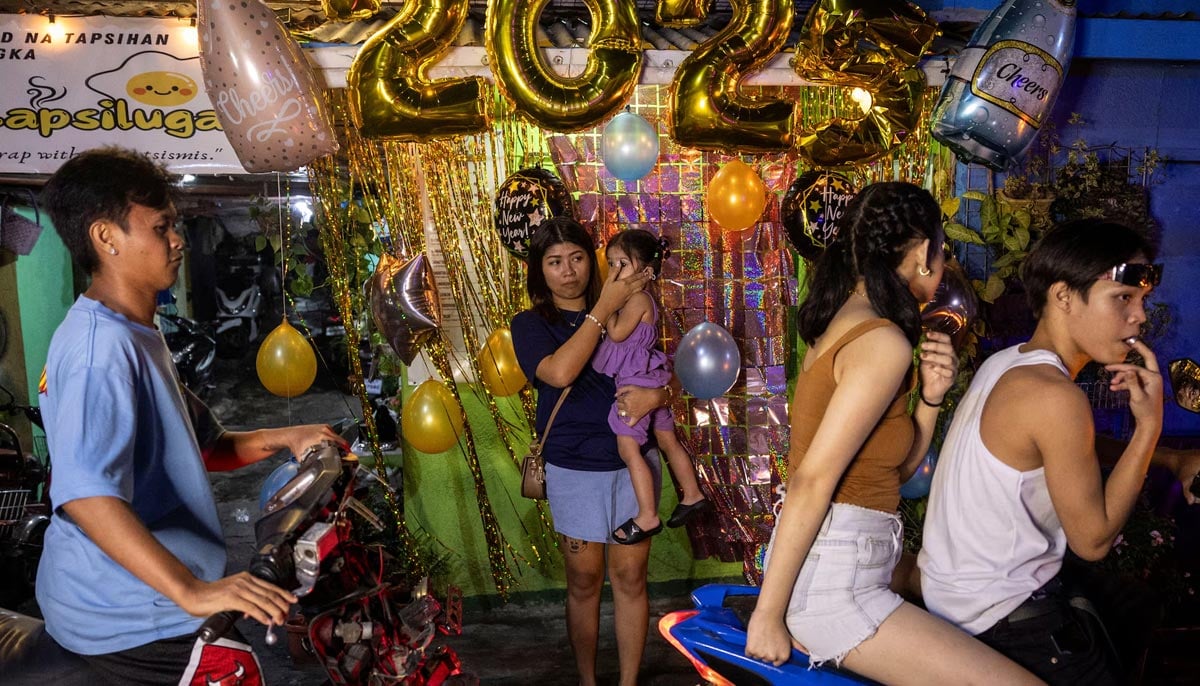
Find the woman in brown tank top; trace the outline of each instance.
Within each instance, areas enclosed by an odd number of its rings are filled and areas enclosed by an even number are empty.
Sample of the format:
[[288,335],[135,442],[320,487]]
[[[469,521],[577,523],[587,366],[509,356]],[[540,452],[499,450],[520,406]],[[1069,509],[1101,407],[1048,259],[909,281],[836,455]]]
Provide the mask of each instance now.
[[900,484],[912,474],[928,449],[939,408],[954,379],[958,364],[948,336],[930,331],[920,347],[920,399],[910,417],[906,403],[915,382],[911,356],[921,334],[919,303],[931,301],[944,269],[941,209],[927,191],[906,182],[869,185],[852,200],[838,224],[838,234],[812,273],[808,296],[799,313],[799,333],[809,346],[790,409],[792,426],[787,489],[768,550],[761,592],[748,626],[746,655],[779,665],[789,659],[794,641],[814,665],[831,660],[881,683],[1038,683],[1032,675],[953,626],[904,601],[888,587],[903,545],[897,510]]

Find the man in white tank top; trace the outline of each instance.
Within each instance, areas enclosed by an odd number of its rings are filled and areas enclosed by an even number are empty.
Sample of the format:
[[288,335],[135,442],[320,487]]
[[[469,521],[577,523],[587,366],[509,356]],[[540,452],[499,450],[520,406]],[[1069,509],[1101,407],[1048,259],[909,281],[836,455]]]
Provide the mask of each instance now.
[[[1119,683],[1121,679],[1108,658],[1107,642],[1099,625],[1073,611],[1058,591],[1058,575],[1067,547],[1084,560],[1103,559],[1128,518],[1140,492],[1162,426],[1163,384],[1155,354],[1137,338],[1146,319],[1142,301],[1161,276],[1160,266],[1149,264],[1155,251],[1142,235],[1128,228],[1096,219],[1057,226],[1032,250],[1021,271],[1038,324],[1030,342],[994,354],[982,365],[955,413],[935,472],[918,562],[925,605],[933,613],[955,623],[1052,684]],[[1094,423],[1088,398],[1072,380],[1084,365],[1095,359],[1112,372],[1111,390],[1128,392],[1137,428],[1107,480],[1103,482],[1094,444]],[[1124,362],[1132,350],[1143,358],[1144,366]]]

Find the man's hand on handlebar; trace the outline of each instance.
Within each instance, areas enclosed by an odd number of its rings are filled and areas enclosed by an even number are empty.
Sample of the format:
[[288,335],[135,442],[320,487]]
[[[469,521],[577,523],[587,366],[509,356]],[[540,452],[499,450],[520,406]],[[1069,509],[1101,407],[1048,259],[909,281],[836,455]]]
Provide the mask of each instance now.
[[286,620],[290,606],[298,600],[295,595],[266,581],[254,577],[247,572],[242,572],[211,582],[197,581],[185,598],[181,599],[180,607],[193,616],[205,617],[224,611],[235,611],[264,624],[282,625]]
[[310,424],[277,429],[280,433],[279,437],[298,460],[307,449],[323,441],[331,441],[348,451],[351,446],[327,424]]

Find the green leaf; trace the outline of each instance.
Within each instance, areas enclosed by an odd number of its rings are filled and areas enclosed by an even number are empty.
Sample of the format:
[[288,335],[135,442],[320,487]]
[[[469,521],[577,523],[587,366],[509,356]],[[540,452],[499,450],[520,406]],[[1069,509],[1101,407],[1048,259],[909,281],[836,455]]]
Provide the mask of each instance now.
[[1027,225],[1023,227],[1018,226],[1014,234],[1020,245],[1020,249],[1024,251],[1028,248],[1030,241],[1030,232]]
[[1005,285],[1003,279],[994,273],[989,277],[980,298],[987,302],[992,303],[1005,291]]
[[961,199],[957,197],[945,199],[939,205],[944,216],[949,217],[956,217],[961,205]]
[[1002,244],[1007,250],[1014,251],[1022,250],[1024,246],[1020,242],[1018,237],[1014,235],[1005,235],[1002,240]]
[[988,194],[978,191],[965,191],[961,197],[968,200],[972,200],[982,202],[987,202],[990,198]]
[[955,242],[979,245],[984,245],[986,244],[982,237],[976,232],[961,224],[956,222],[945,223],[943,228],[947,238]]
[[1031,215],[1029,211],[1022,209],[1015,211],[1012,215],[1016,225],[1027,233],[1032,221]]
[[255,251],[260,252],[266,248],[268,241],[266,237],[258,234],[255,238]]
[[1010,252],[1003,255],[992,262],[993,268],[998,269],[1012,265],[1019,255],[1014,252]]

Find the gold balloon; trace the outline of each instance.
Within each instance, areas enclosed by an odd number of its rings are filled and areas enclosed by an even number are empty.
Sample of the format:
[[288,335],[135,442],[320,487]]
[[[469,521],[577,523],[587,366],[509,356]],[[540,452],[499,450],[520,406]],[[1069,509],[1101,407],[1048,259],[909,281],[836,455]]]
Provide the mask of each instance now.
[[500,327],[491,334],[477,356],[477,361],[482,377],[482,381],[490,392],[497,397],[505,397],[513,395],[526,386],[527,380],[517,361],[509,327]]
[[[798,146],[802,154],[816,167],[834,167],[866,162],[881,157],[903,142],[919,123],[924,102],[925,74],[914,67],[938,34],[937,24],[922,9],[910,3],[887,0],[819,0],[806,16],[794,64],[798,74],[810,82],[851,88],[850,99],[858,104],[858,113],[828,119],[799,134]],[[864,49],[868,45],[877,49]]]
[[404,404],[401,415],[401,427],[403,436],[413,447],[422,452],[432,454],[441,453],[456,445],[464,427],[463,410],[451,390],[441,381],[429,379],[420,384]]
[[488,126],[484,80],[481,76],[431,80],[426,73],[449,50],[467,18],[468,0],[410,0],[384,27],[369,38],[357,54],[347,73],[350,115],[363,136],[408,141],[418,141],[484,131]]
[[595,251],[601,282],[607,281],[608,276],[608,267],[606,255],[606,246],[601,246]]
[[710,182],[707,194],[707,206],[710,217],[726,230],[733,232],[741,231],[753,225],[759,218],[764,210],[766,199],[766,188],[758,174],[751,167],[736,159],[729,162],[714,175]]
[[486,36],[487,52],[497,84],[508,99],[514,103],[518,113],[544,129],[565,132],[593,127],[614,114],[629,101],[638,82],[643,60],[642,40],[634,2],[630,0],[584,0],[592,18],[592,30],[589,42],[591,52],[583,72],[575,77],[560,77],[547,63],[536,42],[537,19],[550,0],[496,0],[488,4]]
[[355,21],[369,18],[380,11],[380,0],[322,0],[321,5],[329,21]]
[[265,388],[274,395],[289,398],[303,394],[313,383],[316,373],[316,358],[310,342],[284,318],[280,325],[268,334],[261,345],[256,358],[256,368],[258,376]]
[[762,152],[788,149],[793,146],[794,104],[783,99],[745,96],[739,92],[741,82],[779,52],[785,44],[792,24],[794,10],[792,0],[730,0],[734,15],[723,29],[691,53],[680,65],[673,82],[669,124],[672,139],[683,146],[706,149],[752,151]]
[[693,27],[699,25],[707,14],[707,8],[708,0],[657,0],[655,15],[657,24],[664,27],[677,28]]

